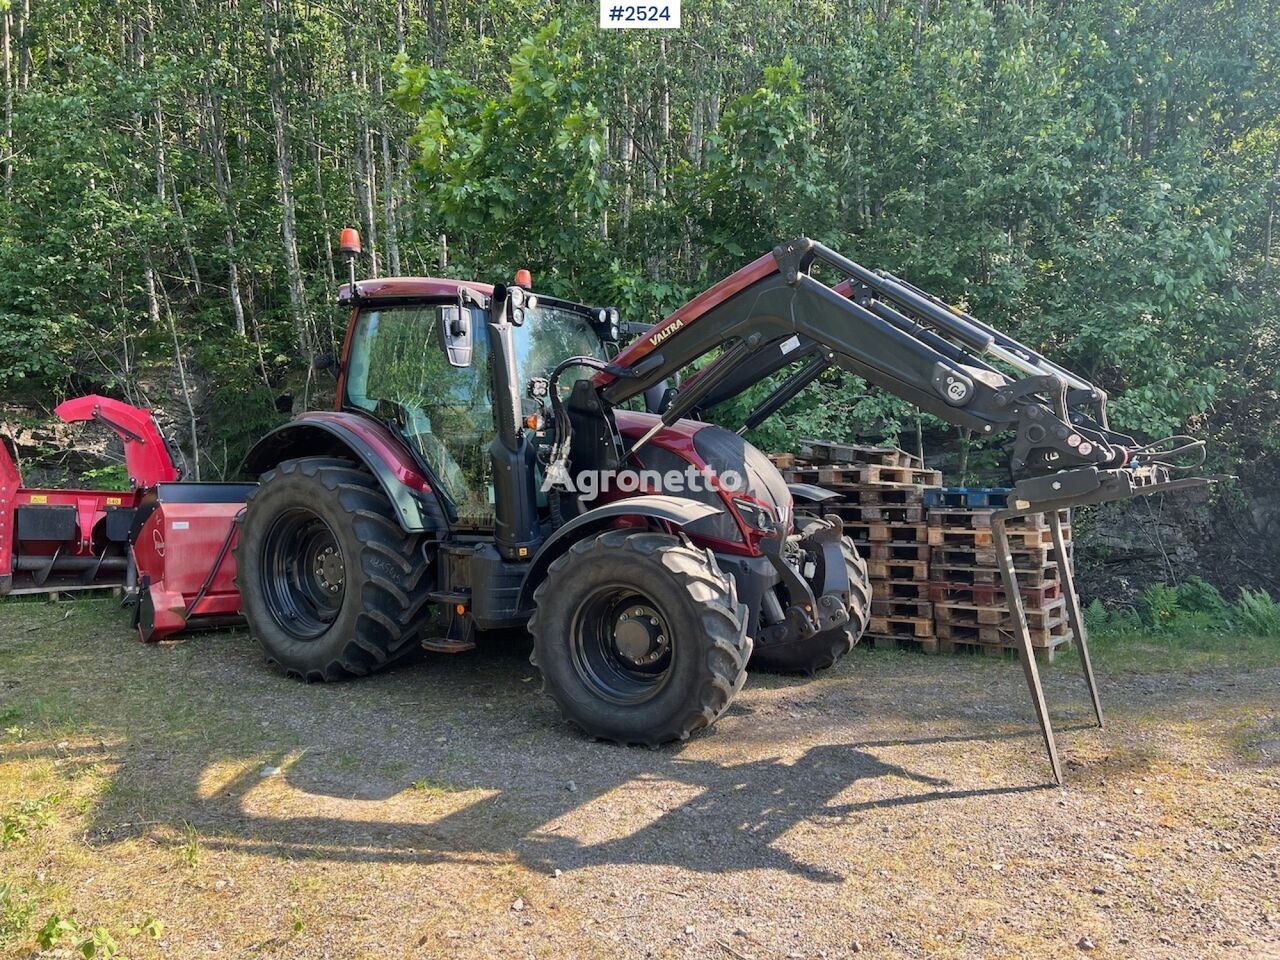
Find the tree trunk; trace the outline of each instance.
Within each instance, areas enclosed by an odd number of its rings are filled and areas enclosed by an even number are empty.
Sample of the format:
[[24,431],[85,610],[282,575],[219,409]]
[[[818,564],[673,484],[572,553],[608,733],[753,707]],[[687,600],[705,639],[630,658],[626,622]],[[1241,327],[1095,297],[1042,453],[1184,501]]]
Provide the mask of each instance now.
[[226,151],[226,142],[221,116],[221,100],[208,89],[206,95],[209,122],[208,137],[214,177],[214,184],[222,205],[225,219],[224,236],[228,265],[228,293],[233,313],[235,333],[244,338],[248,332],[240,283],[236,236],[238,232],[238,219]]
[[380,36],[377,42],[378,61],[374,73],[374,91],[380,123],[380,134],[383,174],[383,207],[387,257],[387,265],[390,275],[397,276],[401,274],[397,209],[397,200],[395,195],[390,130],[382,70],[382,48]]
[[32,63],[30,48],[28,40],[28,24],[30,20],[30,0],[23,0],[18,26],[19,71],[18,84],[19,88],[24,90],[29,87]]
[[13,74],[11,32],[13,14],[11,6],[3,12],[3,60],[4,100],[4,120],[5,124],[3,154],[3,187],[6,200],[11,196],[14,151],[13,132],[14,78]]
[[164,312],[171,335],[175,363],[189,417],[189,426],[193,456],[194,480],[200,481],[200,449],[198,435],[198,421],[192,399],[175,317],[166,296],[163,295],[163,287],[157,283],[154,268],[149,254],[145,271],[149,310],[153,328],[159,327],[162,298]]
[[310,334],[309,310],[298,256],[296,234],[296,217],[291,177],[291,162],[289,148],[287,111],[281,65],[278,59],[274,34],[275,21],[274,0],[261,0],[268,79],[268,94],[272,115],[276,165],[281,205],[281,222],[286,269],[295,337],[299,349],[310,361],[313,354],[312,338]]

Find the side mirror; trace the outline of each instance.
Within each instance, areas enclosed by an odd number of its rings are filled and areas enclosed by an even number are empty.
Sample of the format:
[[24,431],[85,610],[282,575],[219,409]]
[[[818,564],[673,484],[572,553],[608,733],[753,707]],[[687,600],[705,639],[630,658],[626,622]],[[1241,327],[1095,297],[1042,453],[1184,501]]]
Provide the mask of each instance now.
[[454,304],[435,308],[437,326],[440,332],[441,342],[450,365],[456,367],[470,367],[473,346],[470,311]]
[[312,367],[315,372],[328,372],[336,377],[340,365],[334,354],[330,352],[325,352],[314,356],[312,360]]

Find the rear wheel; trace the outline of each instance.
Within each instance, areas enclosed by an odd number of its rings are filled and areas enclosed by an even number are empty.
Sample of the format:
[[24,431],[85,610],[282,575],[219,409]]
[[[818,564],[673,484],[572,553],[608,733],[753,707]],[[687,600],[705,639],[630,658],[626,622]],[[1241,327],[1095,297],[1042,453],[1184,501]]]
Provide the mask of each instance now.
[[384,492],[370,474],[346,460],[311,458],[284,462],[264,475],[243,516],[236,551],[237,581],[250,630],[272,664],[305,680],[333,680],[370,673],[405,659],[418,651],[417,639],[425,605],[427,563],[418,547],[419,538],[404,533]]
[[[756,647],[751,662],[751,668],[771,672],[812,674],[832,666],[855,646],[867,626],[870,611],[871,587],[865,559],[861,557],[851,539],[843,536],[841,544],[850,586],[848,609],[849,619],[842,625],[816,634],[803,640],[770,646],[763,644]],[[823,521],[800,520],[800,533],[804,534],[804,525]]]
[[533,663],[541,670],[546,688],[566,717],[592,736],[621,743],[655,744],[682,739],[714,722],[745,683],[752,642],[746,633],[746,608],[738,603],[735,584],[720,571],[711,552],[693,547],[682,538],[655,532],[609,531],[576,544],[553,563],[534,596],[536,610],[529,627],[534,639]]

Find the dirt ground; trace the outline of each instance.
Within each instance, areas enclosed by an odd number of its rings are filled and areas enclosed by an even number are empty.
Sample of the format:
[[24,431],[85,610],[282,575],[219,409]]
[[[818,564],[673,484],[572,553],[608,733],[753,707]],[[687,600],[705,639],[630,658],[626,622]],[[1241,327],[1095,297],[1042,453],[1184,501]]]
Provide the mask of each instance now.
[[1017,662],[861,650],[813,682],[757,675],[711,733],[656,751],[592,743],[561,721],[518,646],[428,661],[373,680],[306,687],[268,672],[243,631],[199,635],[172,647],[139,646],[110,602],[0,604],[0,800],[7,840],[0,845],[0,956],[36,956],[36,933],[53,913],[76,924],[48,955],[64,954],[99,927],[130,957],[602,957],[741,958],[881,956],[998,957],[1280,957],[1280,667],[1251,665],[1115,673],[1098,657],[1107,729],[1095,729],[1075,662],[1061,660],[1045,673],[1068,783],[1053,789]]

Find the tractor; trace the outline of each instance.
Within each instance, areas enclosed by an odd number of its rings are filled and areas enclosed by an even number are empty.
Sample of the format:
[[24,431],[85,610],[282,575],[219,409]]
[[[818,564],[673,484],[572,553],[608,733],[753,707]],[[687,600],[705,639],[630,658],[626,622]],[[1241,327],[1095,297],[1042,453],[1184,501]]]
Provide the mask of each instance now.
[[[1007,594],[1022,625],[1022,660],[1055,773],[1060,771],[1002,526],[1007,517],[1178,489],[1210,482],[1198,477],[1173,478],[1171,456],[1203,447],[1180,439],[1144,445],[1109,427],[1105,392],[1030,348],[888,272],[869,269],[807,238],[781,244],[653,325],[624,321],[615,308],[588,306],[537,293],[526,270],[498,284],[428,278],[355,279],[360,237],[346,229],[340,245],[351,271],[338,299],[352,310],[341,356],[326,362],[336,373],[336,410],[303,413],[257,442],[246,460],[257,486],[212,490],[221,505],[201,542],[205,569],[198,596],[164,592],[160,558],[139,556],[144,623],[196,614],[215,597],[222,611],[234,598],[270,662],[306,681],[340,680],[385,669],[422,651],[470,651],[480,632],[527,627],[546,689],[567,718],[594,738],[647,745],[682,739],[714,722],[742,688],[749,668],[812,674],[833,664],[855,645],[867,621],[870,593],[865,563],[823,504],[836,495],[813,485],[787,483],[769,458],[742,438],[830,368],[848,371],[979,437],[1010,433],[1014,493],[993,524]],[[736,432],[704,419],[709,409],[772,382]],[[159,510],[149,538],[174,550],[175,526]],[[201,499],[161,485],[157,500],[185,518],[183,503]],[[1068,565],[1069,609],[1097,703]]]

